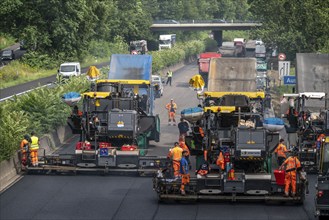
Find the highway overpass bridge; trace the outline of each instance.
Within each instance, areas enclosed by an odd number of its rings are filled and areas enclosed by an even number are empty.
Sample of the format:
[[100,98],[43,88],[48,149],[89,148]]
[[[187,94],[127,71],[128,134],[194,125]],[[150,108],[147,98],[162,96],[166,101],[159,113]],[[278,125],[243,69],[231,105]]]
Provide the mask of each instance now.
[[258,22],[233,22],[229,23],[224,21],[225,22],[203,21],[180,22],[173,20],[168,21],[170,22],[159,22],[155,21],[150,27],[151,31],[156,32],[177,31],[175,30],[184,31],[199,31],[210,30],[213,32],[214,38],[217,42],[219,47],[222,45],[222,32],[226,30],[249,30],[257,28],[262,26],[262,24]]

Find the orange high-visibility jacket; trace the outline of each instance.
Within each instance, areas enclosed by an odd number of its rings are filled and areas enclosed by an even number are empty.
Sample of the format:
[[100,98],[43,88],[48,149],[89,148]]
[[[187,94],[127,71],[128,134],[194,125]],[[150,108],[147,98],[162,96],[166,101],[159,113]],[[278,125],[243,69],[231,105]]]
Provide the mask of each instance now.
[[179,141],[179,144],[182,149],[187,151],[187,156],[191,155],[190,154],[190,151],[188,147],[185,143],[186,142],[181,141],[180,143]]
[[283,144],[279,144],[277,148],[275,149],[275,153],[277,153],[278,157],[282,157],[286,158],[286,154],[284,153],[288,152],[288,151],[285,145]]
[[177,108],[177,104],[173,102],[174,103],[168,103],[165,108],[169,111],[167,112],[176,112]]
[[225,164],[224,159],[222,152],[221,151],[216,162],[217,167],[218,165],[223,171],[224,169],[224,162]]
[[284,161],[282,165],[286,165],[286,172],[297,171],[295,170],[298,170],[296,169],[301,167],[301,164],[299,160],[296,156],[290,156],[289,158]]

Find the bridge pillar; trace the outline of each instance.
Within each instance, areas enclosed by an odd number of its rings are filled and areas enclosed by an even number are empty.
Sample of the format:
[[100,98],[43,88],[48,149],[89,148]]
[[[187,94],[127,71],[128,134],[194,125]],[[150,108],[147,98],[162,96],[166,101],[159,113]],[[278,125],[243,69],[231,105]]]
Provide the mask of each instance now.
[[222,32],[223,31],[219,30],[214,31],[213,29],[213,32],[214,40],[216,40],[217,44],[218,47],[222,46]]

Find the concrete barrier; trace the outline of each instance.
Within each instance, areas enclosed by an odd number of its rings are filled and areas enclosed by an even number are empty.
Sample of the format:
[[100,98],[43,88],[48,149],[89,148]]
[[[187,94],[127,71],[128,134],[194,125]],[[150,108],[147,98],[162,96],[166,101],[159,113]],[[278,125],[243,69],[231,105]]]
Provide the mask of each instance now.
[[[9,187],[18,181],[21,177],[22,172],[22,168],[20,162],[19,151],[10,160],[2,161],[0,164],[0,194],[4,191]],[[60,147],[71,135],[71,129],[67,126],[61,126],[53,132],[40,137],[40,143],[39,156],[44,155],[42,154],[48,155],[50,154]]]

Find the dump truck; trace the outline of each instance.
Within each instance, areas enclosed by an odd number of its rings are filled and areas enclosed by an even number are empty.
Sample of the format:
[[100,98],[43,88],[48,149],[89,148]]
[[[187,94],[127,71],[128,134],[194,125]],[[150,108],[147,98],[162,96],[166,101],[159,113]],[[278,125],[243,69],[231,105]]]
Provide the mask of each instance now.
[[[247,201],[274,201],[302,203],[305,197],[305,182],[297,177],[297,195],[293,197],[283,197],[284,179],[275,168],[275,164],[272,160],[272,154],[280,138],[279,129],[273,130],[265,127],[264,113],[267,109],[264,105],[266,97],[265,93],[256,91],[256,58],[212,58],[208,82],[208,91],[197,96],[201,103],[201,110],[190,115],[181,113],[191,124],[191,133],[184,139],[192,155],[196,156],[196,168],[202,167],[205,163],[210,168],[205,175],[191,175],[190,183],[185,187],[186,195],[181,195],[179,190],[180,180],[173,179],[168,172],[159,172],[153,181],[153,186],[160,200],[202,200]],[[223,169],[216,163],[220,152],[222,152],[225,164]],[[283,124],[280,129],[284,128]]]
[[220,58],[221,56],[221,54],[214,52],[207,52],[199,54],[198,61],[199,73],[203,78],[205,81],[206,83],[208,79],[208,75],[210,63],[210,59],[213,58]]
[[[86,171],[100,171],[105,173],[114,171],[123,172],[152,173],[155,169],[165,165],[167,159],[163,157],[146,156],[150,141],[158,142],[160,139],[160,121],[159,116],[154,114],[154,87],[151,81],[151,71],[152,57],[149,55],[143,55],[139,56],[114,54],[111,58],[110,69],[107,79],[97,80],[91,84],[90,90],[81,94],[82,104],[82,108],[79,115],[72,110],[72,114],[68,118],[68,122],[73,134],[78,134],[80,137],[73,152],[67,153],[56,152],[57,154],[43,156],[43,163],[40,167],[28,168],[28,170],[40,169],[45,170],[63,170],[79,172]],[[67,99],[76,110],[76,105],[72,104],[71,99]]]

